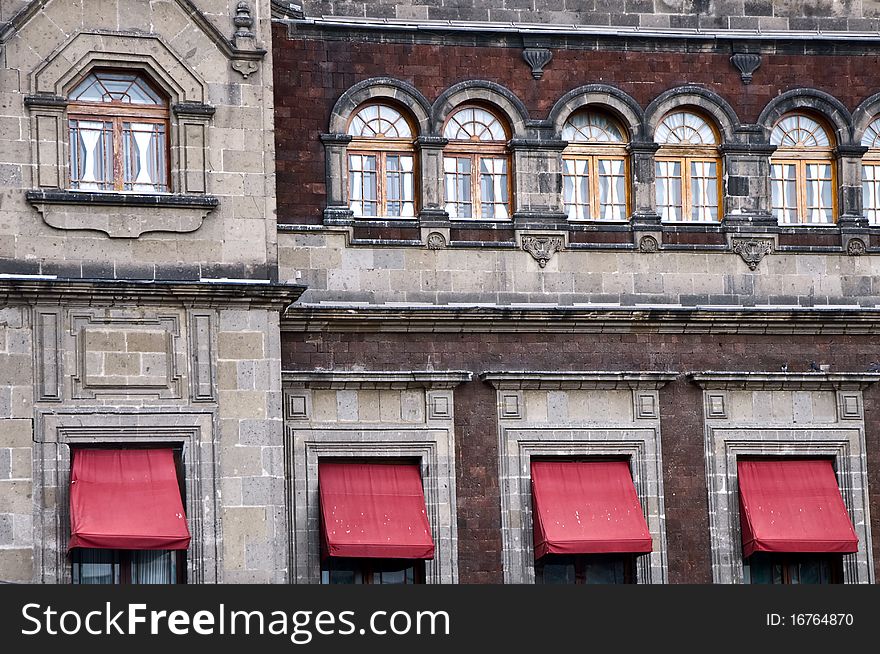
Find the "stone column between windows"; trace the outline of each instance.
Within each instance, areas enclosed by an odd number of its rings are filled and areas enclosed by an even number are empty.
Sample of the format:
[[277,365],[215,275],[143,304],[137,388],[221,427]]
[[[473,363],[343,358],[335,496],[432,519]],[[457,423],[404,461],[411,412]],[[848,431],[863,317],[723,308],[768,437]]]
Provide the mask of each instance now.
[[660,217],[656,209],[655,166],[655,154],[659,148],[658,143],[643,141],[633,141],[626,147],[630,154],[630,162],[632,174],[632,193],[631,200],[632,214],[631,218],[634,227],[641,225],[652,227],[660,227]]
[[437,136],[419,136],[415,142],[415,146],[419,163],[419,188],[421,195],[419,218],[422,226],[432,226],[432,223],[448,223],[448,215],[444,208],[444,181],[443,150],[449,139]]
[[838,217],[841,228],[847,224],[858,225],[865,222],[863,211],[862,184],[862,173],[861,160],[868,148],[864,146],[841,146],[835,148],[834,153],[838,166]]
[[560,152],[568,145],[563,140],[513,139],[508,143],[512,153],[513,195],[514,219],[517,227],[548,227],[564,229],[567,223],[564,208],[562,164]]
[[742,221],[776,224],[772,216],[770,178],[770,158],[777,146],[751,142],[728,142],[719,147],[722,155],[723,193],[723,219],[726,224]]
[[346,159],[347,147],[352,139],[350,135],[339,133],[321,134],[320,139],[325,148],[326,208],[324,214],[324,224],[333,224],[340,221],[347,222],[354,216],[348,205],[347,178],[347,163]]

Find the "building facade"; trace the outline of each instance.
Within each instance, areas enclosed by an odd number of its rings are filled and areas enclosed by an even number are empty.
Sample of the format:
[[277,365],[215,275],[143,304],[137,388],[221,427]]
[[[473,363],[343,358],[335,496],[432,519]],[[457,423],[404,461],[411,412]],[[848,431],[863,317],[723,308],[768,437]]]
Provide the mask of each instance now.
[[[0,90],[2,94],[0,267],[0,580],[11,582],[65,583],[98,569],[70,552],[71,462],[83,450],[133,451],[157,447],[173,451],[191,539],[183,559],[156,562],[155,580],[185,579],[190,582],[284,582],[287,557],[274,546],[286,531],[281,425],[279,314],[301,289],[277,281],[269,2],[241,3],[112,1],[108,2],[3,1],[0,26]],[[147,563],[135,564],[120,554],[97,577],[104,581],[152,574]]]
[[[521,583],[606,580],[646,583],[739,583],[770,578],[874,583],[880,564],[880,363],[875,343],[880,319],[880,76],[875,49],[880,12],[872,3],[620,2],[306,3],[95,0],[74,11],[59,0],[0,3],[0,180],[0,580],[15,582],[150,581],[294,583],[331,582]],[[86,463],[107,455],[133,467],[145,448],[166,451],[188,530],[157,565],[111,538],[94,547],[117,558],[89,559],[68,544],[89,542],[80,522],[92,515],[72,489],[91,474]],[[330,519],[350,520],[324,500],[363,480],[410,490],[429,542],[390,542],[373,552],[329,529]],[[812,479],[844,531],[818,550],[793,536],[768,548],[749,498],[774,469],[793,486]],[[550,520],[567,498],[592,491],[601,476],[627,491],[609,511],[627,511],[620,527],[640,531],[638,546],[613,533],[586,550],[562,550]],[[573,485],[554,492],[553,479]]]
[[[868,3],[527,3],[304,3],[304,16],[289,11],[274,23],[280,278],[301,277],[308,289],[281,322],[286,437],[303,450],[329,442],[348,457],[374,455],[377,441],[394,452],[406,441],[431,439],[435,388],[423,381],[428,410],[403,430],[394,388],[403,375],[457,376],[448,417],[454,433],[455,540],[450,544],[459,583],[530,583],[548,575],[534,559],[540,546],[534,462],[627,460],[654,547],[635,559],[637,583],[737,583],[761,577],[757,559],[746,560],[738,468],[748,462],[829,460],[860,544],[843,557],[843,582],[874,582],[877,568],[876,274],[872,130],[879,111],[873,49],[877,19]],[[318,526],[290,553],[296,581],[317,578]],[[317,494],[317,480],[293,470],[294,491]],[[317,523],[316,510],[292,515],[291,530]],[[778,559],[776,571],[790,581],[791,564]],[[395,396],[390,419],[382,411],[389,392]],[[576,561],[567,573],[583,578]]]

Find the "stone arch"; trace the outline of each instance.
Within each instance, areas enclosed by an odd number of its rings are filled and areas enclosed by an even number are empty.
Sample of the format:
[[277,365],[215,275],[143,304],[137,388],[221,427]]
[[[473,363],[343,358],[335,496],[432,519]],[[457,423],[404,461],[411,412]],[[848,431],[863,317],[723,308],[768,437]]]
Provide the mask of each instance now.
[[788,91],[771,100],[761,113],[758,119],[758,124],[764,129],[765,137],[768,141],[772,130],[777,121],[784,115],[793,111],[804,111],[818,114],[832,131],[836,141],[836,145],[849,145],[853,143],[853,117],[844,105],[838,100],[829,94],[815,89],[801,88]]
[[442,93],[435,101],[431,110],[431,133],[437,135],[442,134],[443,125],[450,113],[459,105],[470,102],[486,104],[497,110],[506,121],[513,137],[524,138],[526,134],[526,124],[528,120],[528,111],[525,106],[511,91],[500,85],[492,82],[481,80],[473,80],[455,84]]
[[852,143],[859,145],[868,127],[876,118],[880,117],[880,92],[867,98],[861,102],[852,115],[853,136]]
[[603,84],[592,84],[576,88],[561,97],[554,105],[549,113],[548,120],[552,126],[555,138],[560,138],[565,121],[575,112],[588,107],[597,107],[614,115],[628,131],[630,140],[641,140],[643,136],[644,113],[639,104],[630,96],[618,88]]
[[645,134],[649,139],[653,139],[656,129],[664,117],[672,111],[679,109],[695,109],[713,122],[721,134],[722,142],[730,142],[735,140],[735,129],[741,123],[735,111],[729,103],[719,95],[703,87],[694,85],[688,85],[671,89],[663,93],[652,101],[645,110]]
[[403,81],[387,77],[378,77],[361,81],[350,88],[339,97],[332,110],[329,125],[329,133],[342,134],[346,132],[348,122],[356,108],[368,101],[385,99],[403,107],[414,121],[419,134],[424,135],[430,132],[430,103],[415,87]]
[[154,35],[112,35],[88,33],[80,33],[71,39],[34,71],[31,77],[33,93],[65,97],[72,84],[92,68],[98,67],[125,68],[144,72],[167,94],[172,103],[203,104],[207,103],[207,85],[162,39]]

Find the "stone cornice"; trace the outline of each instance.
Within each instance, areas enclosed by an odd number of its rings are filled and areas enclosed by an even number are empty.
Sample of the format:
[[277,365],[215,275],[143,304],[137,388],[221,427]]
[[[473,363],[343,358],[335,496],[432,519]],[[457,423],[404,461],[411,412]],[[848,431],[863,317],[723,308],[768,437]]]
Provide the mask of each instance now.
[[689,307],[514,307],[492,306],[383,306],[350,304],[346,305],[296,305],[289,308],[282,319],[282,331],[296,331],[422,333],[582,333],[758,334],[876,334],[880,327],[880,308],[865,308]]
[[483,372],[478,377],[498,390],[606,390],[629,389],[658,389],[679,376],[677,372],[663,371],[500,371],[498,372]]
[[199,307],[226,307],[231,305],[280,311],[297,300],[305,290],[306,286],[247,280],[205,280],[193,282],[89,280],[73,280],[0,275],[0,306],[7,304],[30,305],[43,304],[101,306],[157,304]]
[[861,390],[874,383],[880,381],[880,373],[861,373],[843,372],[839,373],[823,372],[748,372],[726,371],[687,372],[687,377],[700,387],[707,390],[773,390],[790,391],[813,390]]
[[435,389],[450,389],[472,380],[472,373],[468,371],[336,371],[282,371],[283,385],[293,387],[304,386],[314,389],[359,389],[363,390],[428,388]]

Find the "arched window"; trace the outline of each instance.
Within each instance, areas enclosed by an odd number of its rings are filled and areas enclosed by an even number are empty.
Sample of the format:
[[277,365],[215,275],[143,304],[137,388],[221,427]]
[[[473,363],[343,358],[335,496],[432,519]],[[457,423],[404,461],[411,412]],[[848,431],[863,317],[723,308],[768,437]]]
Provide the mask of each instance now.
[[396,108],[383,104],[368,104],[357,111],[349,123],[348,134],[353,137],[348,149],[349,206],[357,217],[414,217],[416,212],[415,199],[413,130],[407,119]]
[[450,141],[444,150],[445,208],[451,219],[506,219],[510,217],[510,164],[506,146],[507,132],[499,119],[489,111],[479,107],[467,106],[457,110],[448,119],[442,135]]
[[655,141],[661,146],[656,155],[656,204],[662,219],[668,221],[711,222],[719,220],[719,208],[721,165],[718,149],[719,137],[714,127],[698,114],[687,111],[677,111],[667,115],[656,128]]
[[563,126],[562,139],[569,142],[563,154],[564,201],[566,214],[570,220],[626,220],[628,216],[627,195],[627,159],[625,130],[613,119],[603,114],[591,111],[581,111],[570,116]]
[[804,114],[790,114],[781,118],[771,131],[770,143],[778,147],[771,159],[771,183],[772,211],[780,224],[827,224],[833,222],[836,214],[834,164],[832,154],[833,144],[826,129],[816,120]]
[[863,187],[863,206],[864,212],[870,224],[880,224],[880,118],[876,118],[867,128],[861,140],[861,145],[869,148],[863,157],[862,173]]
[[146,78],[136,72],[114,71],[94,71],[80,81],[69,95],[68,111],[70,146],[70,188],[77,190],[153,193],[169,191],[168,122],[169,116],[167,99],[160,94]]

